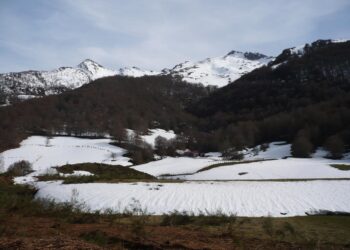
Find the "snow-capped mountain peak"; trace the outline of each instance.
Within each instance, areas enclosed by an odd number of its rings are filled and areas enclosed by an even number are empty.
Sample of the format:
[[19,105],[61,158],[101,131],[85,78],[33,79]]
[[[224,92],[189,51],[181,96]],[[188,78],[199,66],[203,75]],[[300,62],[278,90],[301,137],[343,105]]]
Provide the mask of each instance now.
[[274,59],[273,57],[269,57],[259,53],[232,51],[225,55],[225,56],[209,58],[196,62],[186,61],[177,65],[171,69],[164,69],[162,74],[170,74],[174,76],[182,78],[185,81],[192,83],[201,83],[206,86],[208,85],[212,85],[220,87],[224,86],[245,74],[257,68],[264,66]]
[[87,72],[90,76],[92,80],[96,80],[96,79],[109,76],[113,76],[118,74],[118,72],[114,70],[112,70],[105,68],[96,62],[90,59],[85,59],[84,61],[79,64],[78,64],[77,68],[81,69]]

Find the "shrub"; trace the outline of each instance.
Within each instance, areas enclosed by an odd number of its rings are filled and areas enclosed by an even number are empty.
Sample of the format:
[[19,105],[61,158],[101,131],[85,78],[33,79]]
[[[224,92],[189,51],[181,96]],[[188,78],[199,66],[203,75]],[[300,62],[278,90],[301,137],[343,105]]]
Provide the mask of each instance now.
[[192,217],[188,214],[185,212],[180,213],[182,212],[175,211],[175,212],[165,215],[161,223],[161,226],[172,226],[181,225],[185,225],[189,224],[193,222],[193,217]]
[[268,143],[264,143],[260,145],[260,150],[264,152],[269,148],[269,144]]
[[28,174],[32,172],[32,166],[30,162],[23,160],[14,163],[10,165],[7,171],[7,174],[11,176],[23,176]]
[[243,153],[239,151],[234,148],[229,148],[231,149],[228,149],[224,151],[222,157],[223,155],[224,159],[229,160],[242,160],[244,158],[244,154]]
[[334,159],[338,159],[342,158],[343,154],[345,151],[344,143],[342,139],[337,135],[333,136],[332,136],[327,139],[325,144],[324,146],[329,152],[329,157],[330,157]]
[[313,146],[310,141],[307,137],[299,136],[293,141],[293,142],[291,146],[291,152],[294,157],[306,158],[309,157],[313,150]]

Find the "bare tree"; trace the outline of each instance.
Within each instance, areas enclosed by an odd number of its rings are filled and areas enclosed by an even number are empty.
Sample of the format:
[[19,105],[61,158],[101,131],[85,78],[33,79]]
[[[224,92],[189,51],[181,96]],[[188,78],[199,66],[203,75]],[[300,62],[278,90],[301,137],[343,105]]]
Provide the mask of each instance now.
[[111,152],[110,156],[112,159],[112,161],[115,161],[117,156],[117,153],[115,152]]
[[50,144],[50,140],[53,138],[51,136],[47,136],[45,142],[45,146],[47,147],[52,146]]

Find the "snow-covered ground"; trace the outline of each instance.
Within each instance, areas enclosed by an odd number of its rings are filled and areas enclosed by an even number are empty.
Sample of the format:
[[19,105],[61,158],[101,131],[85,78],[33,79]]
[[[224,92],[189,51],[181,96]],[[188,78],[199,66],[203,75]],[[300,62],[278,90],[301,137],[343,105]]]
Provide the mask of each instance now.
[[188,158],[190,157],[167,157],[161,160],[147,163],[133,167],[135,169],[155,176],[168,175],[173,175],[169,178],[188,180],[255,180],[278,179],[313,179],[336,178],[350,178],[350,171],[343,171],[330,166],[330,164],[350,164],[350,160],[347,156],[344,160],[333,160],[324,158],[327,153],[321,149],[316,151],[312,158],[292,158],[290,153],[291,145],[280,142],[270,143],[269,148],[265,151],[260,150],[258,154],[254,154],[252,149],[248,149],[243,151],[245,155],[244,161],[255,161],[257,162],[243,163],[235,162],[230,165],[222,166],[199,172],[198,171],[213,164],[222,163],[229,163],[221,158],[218,153],[211,153],[206,157]]
[[184,211],[197,214],[201,212],[206,213],[215,213],[219,211],[228,214],[235,214],[239,216],[250,216],[254,217],[263,216],[290,216],[305,215],[305,212],[311,212],[319,210],[342,211],[350,212],[350,181],[311,181],[289,182],[266,182],[250,181],[248,182],[196,182],[174,183],[130,183],[108,184],[95,183],[91,184],[79,184],[61,185],[57,182],[37,184],[40,190],[37,194],[37,198],[52,198],[60,202],[70,201],[73,193],[78,194],[75,198],[81,202],[85,203],[86,207],[92,210],[104,210],[108,208],[118,211],[130,208],[136,199],[142,208],[151,214],[162,214],[174,211]]
[[[6,169],[13,163],[22,160],[28,160],[32,165],[35,172],[32,174],[43,174],[47,172],[50,167],[61,166],[67,164],[71,164],[93,162],[103,163],[113,165],[118,165],[127,166],[132,165],[129,161],[130,159],[122,156],[127,152],[123,149],[112,145],[110,145],[111,139],[86,139],[71,137],[54,137],[47,141],[47,138],[42,136],[32,136],[21,142],[20,147],[6,151],[1,154],[4,159]],[[115,153],[115,159],[112,158],[112,153]]]
[[[327,153],[320,149],[310,159],[299,159],[290,157],[290,145],[282,142],[271,143],[267,150],[258,152],[252,149],[244,150],[245,160],[266,160],[218,167],[196,173],[200,169],[222,161],[220,154],[213,152],[204,157],[191,158],[187,157],[169,157],[156,161],[132,167],[137,170],[157,176],[164,175],[177,175],[172,178],[183,178],[185,182],[171,183],[100,183],[74,184],[64,185],[61,181],[45,182],[37,182],[34,176],[41,173],[47,173],[52,166],[57,166],[69,163],[100,162],[117,165],[131,166],[128,158],[121,156],[126,152],[122,149],[108,144],[111,139],[83,139],[71,137],[53,137],[47,145],[46,137],[32,136],[22,142],[19,148],[6,151],[1,155],[4,157],[6,169],[11,163],[21,160],[29,160],[33,165],[35,172],[27,176],[15,178],[15,183],[30,183],[38,188],[37,198],[52,198],[59,202],[64,202],[72,200],[72,193],[79,195],[74,198],[84,203],[89,210],[104,210],[108,208],[120,211],[130,208],[136,200],[150,214],[162,214],[176,211],[184,211],[195,214],[223,212],[227,214],[236,214],[240,216],[295,216],[322,210],[350,212],[350,180],[311,180],[289,181],[274,181],[266,179],[299,179],[350,178],[350,171],[344,171],[331,167],[330,164],[350,164],[350,158],[348,154],[343,160],[331,160],[323,158]],[[74,171],[74,175],[87,175],[92,173],[81,171]],[[112,161],[111,152],[116,153],[116,160]],[[150,133],[157,134],[156,130]]]
[[318,158],[303,159],[290,158],[286,159],[253,162],[217,167],[209,170],[189,175],[175,176],[179,178],[187,180],[253,180],[276,179],[313,179],[336,178],[350,178],[350,171],[343,171],[330,166],[330,164],[350,164],[350,160],[337,161]]
[[150,162],[145,164],[134,166],[133,168],[139,171],[147,173],[155,176],[166,175],[173,175],[190,174],[195,172],[201,169],[210,164],[212,164],[217,161],[217,157],[200,158],[180,157],[167,157],[157,161]]
[[149,129],[149,133],[146,135],[141,136],[142,139],[149,144],[154,147],[155,143],[155,139],[159,136],[160,136],[168,140],[172,139],[176,137],[176,134],[171,130],[167,131],[162,129]]

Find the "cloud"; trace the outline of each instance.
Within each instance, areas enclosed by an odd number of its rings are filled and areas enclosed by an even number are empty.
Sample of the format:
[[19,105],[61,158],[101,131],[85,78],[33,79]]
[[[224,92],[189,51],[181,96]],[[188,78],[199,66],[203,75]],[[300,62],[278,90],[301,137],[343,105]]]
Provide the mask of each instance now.
[[[125,1],[99,0],[65,0],[53,1],[33,0],[30,4],[26,1],[15,0],[2,3],[0,13],[0,27],[2,34],[0,41],[0,53],[7,55],[0,63],[0,72],[29,68],[48,69],[63,65],[74,65],[86,58],[91,58],[108,67],[115,68],[134,65],[146,68],[159,70],[165,67],[170,67],[185,60],[198,60],[208,57],[222,55],[233,49],[238,50],[258,51],[268,54],[276,54],[282,49],[321,38],[325,38],[340,34],[345,38],[350,36],[350,30],[337,28],[343,20],[339,20],[338,13],[350,9],[350,3],[346,0],[295,0],[291,1],[271,0],[247,0],[241,1],[223,0],[219,1],[209,0],[131,0]],[[327,30],[321,29],[326,19],[329,23]]]

